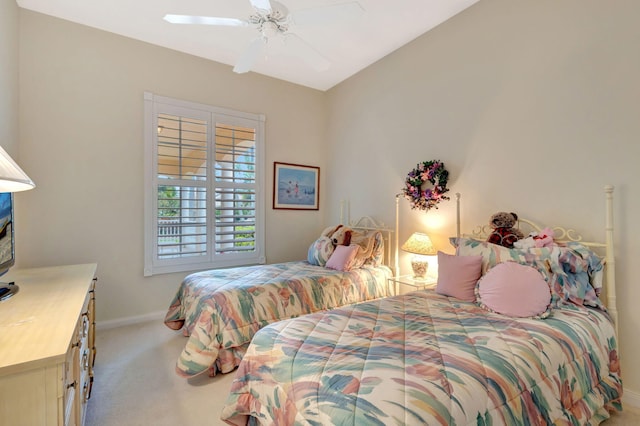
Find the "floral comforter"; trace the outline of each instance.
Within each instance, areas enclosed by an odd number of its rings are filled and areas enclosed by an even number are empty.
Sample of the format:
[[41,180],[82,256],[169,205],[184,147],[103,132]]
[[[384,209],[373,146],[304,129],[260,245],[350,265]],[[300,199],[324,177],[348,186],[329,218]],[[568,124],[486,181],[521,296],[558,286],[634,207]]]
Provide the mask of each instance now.
[[229,424],[306,425],[334,424],[343,425],[594,425],[609,417],[609,410],[619,409],[622,389],[614,328],[606,312],[587,307],[563,306],[546,319],[516,319],[486,311],[474,304],[438,295],[430,290],[360,304],[273,324],[256,334],[236,374],[222,417]]
[[360,302],[389,296],[393,293],[387,279],[393,274],[387,266],[376,267],[368,266],[345,272],[324,268],[301,261],[275,264],[205,271],[189,275],[183,281],[171,303],[165,318],[165,325],[174,330],[183,329],[183,333],[189,338],[177,362],[176,370],[181,376],[190,377],[208,371],[211,376],[218,372],[226,373],[232,371],[240,362],[248,344],[256,332],[266,325],[280,320]]

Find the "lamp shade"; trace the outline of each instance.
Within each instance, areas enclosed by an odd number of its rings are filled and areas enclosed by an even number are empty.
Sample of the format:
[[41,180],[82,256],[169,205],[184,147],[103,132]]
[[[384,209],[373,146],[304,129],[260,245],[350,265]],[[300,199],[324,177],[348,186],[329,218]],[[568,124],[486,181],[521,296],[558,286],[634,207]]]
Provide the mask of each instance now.
[[428,235],[421,233],[416,232],[411,235],[411,237],[402,245],[401,249],[408,252],[421,255],[434,255],[437,253]]
[[5,151],[1,146],[0,148],[0,192],[17,192],[31,189],[35,187],[35,184]]

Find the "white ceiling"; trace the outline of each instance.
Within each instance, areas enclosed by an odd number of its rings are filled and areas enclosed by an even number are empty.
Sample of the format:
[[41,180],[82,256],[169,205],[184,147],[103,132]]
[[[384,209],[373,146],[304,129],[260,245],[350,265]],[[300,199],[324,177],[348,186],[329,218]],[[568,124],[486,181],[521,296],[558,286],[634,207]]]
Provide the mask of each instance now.
[[[328,25],[291,25],[289,31],[300,37],[332,62],[326,71],[315,71],[288,50],[279,39],[271,39],[264,54],[257,62],[251,71],[320,90],[327,90],[475,3],[479,0],[357,0],[365,11],[362,16],[348,22],[341,20]],[[171,24],[163,20],[165,14],[198,15],[246,19],[255,11],[248,0],[16,0],[20,7],[114,33],[230,65],[234,65],[239,57],[259,34],[254,27],[221,27]],[[292,11],[345,2],[350,0],[279,0]]]

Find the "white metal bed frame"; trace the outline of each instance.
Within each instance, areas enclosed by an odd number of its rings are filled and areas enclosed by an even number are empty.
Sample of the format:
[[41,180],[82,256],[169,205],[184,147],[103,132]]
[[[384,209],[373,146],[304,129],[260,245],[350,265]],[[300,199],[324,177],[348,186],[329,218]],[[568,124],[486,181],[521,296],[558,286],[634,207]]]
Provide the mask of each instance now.
[[383,223],[369,216],[363,216],[353,222],[350,218],[350,207],[347,200],[341,200],[340,223],[352,229],[362,231],[380,231],[384,242],[384,257],[383,264],[384,264],[395,270],[390,263],[392,250],[391,245],[391,235],[394,231],[393,229],[389,228]]
[[[604,188],[605,196],[605,242],[583,241],[582,235],[577,233],[574,229],[557,226],[550,227],[555,233],[554,241],[565,242],[578,242],[597,251],[604,249],[605,275],[603,282],[603,292],[606,296],[606,306],[613,319],[616,332],[618,332],[618,316],[616,294],[614,246],[613,237],[614,230],[613,221],[613,195],[614,187],[607,184]],[[456,193],[456,228],[457,236],[467,236],[484,241],[490,233],[490,225],[479,225],[469,234],[461,234],[460,205],[460,193]],[[399,233],[399,200],[403,195],[399,193],[396,197],[394,259],[393,263],[395,275],[399,277],[399,247],[398,243]],[[540,232],[544,227],[526,219],[520,218],[517,226],[526,235],[533,231]]]

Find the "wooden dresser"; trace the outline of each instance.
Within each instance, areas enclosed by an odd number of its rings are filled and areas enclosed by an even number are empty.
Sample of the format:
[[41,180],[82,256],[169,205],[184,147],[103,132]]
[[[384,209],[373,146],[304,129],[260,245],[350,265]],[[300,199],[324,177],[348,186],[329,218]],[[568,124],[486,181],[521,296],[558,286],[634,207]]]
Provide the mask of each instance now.
[[0,425],[18,426],[23,425],[80,425],[84,423],[86,403],[90,395],[93,376],[93,364],[95,357],[95,304],[96,264],[64,266],[28,269],[13,269],[0,278],[4,283],[13,281],[20,287],[19,292],[12,297],[0,303]]

